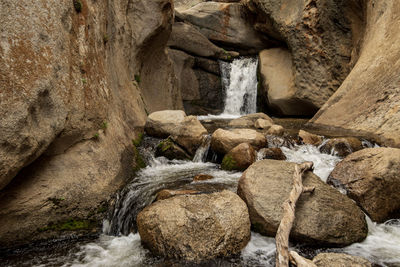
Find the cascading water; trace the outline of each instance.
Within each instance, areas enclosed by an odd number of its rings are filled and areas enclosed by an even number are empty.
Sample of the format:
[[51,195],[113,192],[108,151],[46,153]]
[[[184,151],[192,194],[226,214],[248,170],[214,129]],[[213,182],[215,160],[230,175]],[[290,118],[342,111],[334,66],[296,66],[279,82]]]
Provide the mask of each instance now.
[[[236,59],[231,63],[221,62],[221,72],[223,77],[222,79],[226,94],[225,105],[223,115],[242,115],[256,112],[257,90],[257,74],[258,58],[242,58],[240,59]],[[229,79],[225,78],[229,76]]]
[[247,57],[245,58],[240,58],[236,59],[231,62],[220,61],[221,77],[223,89],[225,90],[224,110],[222,114],[218,115],[199,116],[199,119],[235,118],[244,115],[254,113],[256,112],[257,102],[257,76],[258,58],[252,57]]

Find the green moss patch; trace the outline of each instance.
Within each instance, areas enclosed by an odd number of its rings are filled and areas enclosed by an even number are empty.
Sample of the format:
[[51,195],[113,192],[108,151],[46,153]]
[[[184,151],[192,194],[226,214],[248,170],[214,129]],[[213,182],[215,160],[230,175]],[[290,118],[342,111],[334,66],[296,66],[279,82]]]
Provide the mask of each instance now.
[[231,155],[225,155],[222,161],[221,168],[229,171],[237,169],[237,164],[235,160],[233,159]]
[[135,147],[139,147],[141,144],[143,140],[144,135],[143,133],[139,133],[137,138],[132,140],[133,144]]
[[140,170],[141,169],[146,167],[146,164],[144,160],[136,147],[137,146],[133,146],[133,150],[134,154],[135,165],[133,169],[134,172],[136,172]]
[[81,13],[83,8],[83,5],[81,0],[73,0],[73,4],[76,12],[79,13]]
[[56,223],[51,223],[45,227],[37,229],[41,232],[48,231],[71,231],[86,230],[90,230],[96,227],[96,225],[95,221],[90,220],[76,219],[69,219],[69,220]]

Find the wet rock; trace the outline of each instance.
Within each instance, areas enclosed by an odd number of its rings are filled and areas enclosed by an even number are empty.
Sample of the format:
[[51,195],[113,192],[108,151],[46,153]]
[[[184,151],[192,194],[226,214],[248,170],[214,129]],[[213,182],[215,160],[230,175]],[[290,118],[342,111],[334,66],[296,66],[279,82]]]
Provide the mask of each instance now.
[[383,222],[391,218],[398,218],[400,213],[400,197],[399,193],[400,189],[400,149],[390,148],[367,148],[347,156],[343,161],[339,162],[328,178],[328,183],[346,190],[349,197],[356,201],[359,206],[376,222]]
[[222,161],[221,168],[225,170],[230,170],[228,171],[234,170],[243,171],[256,161],[256,152],[252,146],[250,144],[246,143],[242,143],[234,148],[225,155]]
[[171,138],[168,138],[160,142],[156,149],[155,156],[158,157],[162,156],[167,158],[171,160],[175,159],[182,160],[189,160],[192,158],[187,152],[174,142]]
[[273,125],[268,129],[266,133],[267,135],[282,136],[284,133],[284,129],[281,125],[277,125],[275,124]]
[[341,253],[319,253],[313,260],[314,264],[318,266],[319,267],[372,267],[372,264],[367,260],[361,257],[349,255]]
[[333,138],[327,141],[320,149],[321,153],[331,154],[332,152],[340,157],[344,157],[356,151],[363,149],[362,143],[359,139],[352,137],[345,137],[341,138]]
[[211,175],[203,174],[199,174],[197,175],[193,178],[194,183],[195,182],[200,181],[209,180],[215,178]]
[[283,146],[289,148],[297,144],[297,140],[289,136],[280,136],[268,135],[266,136],[267,140],[267,143],[269,148],[278,148]]
[[254,122],[254,127],[257,129],[269,129],[273,124],[274,123],[270,120],[261,119],[257,119],[255,123]]
[[300,130],[298,135],[301,140],[304,144],[307,144],[317,146],[321,145],[323,141],[323,137],[318,135],[313,134],[303,130]]
[[183,102],[187,114],[203,115],[210,114],[217,114],[222,112],[224,102],[220,74],[219,63],[215,60],[197,57],[192,56],[182,51],[173,49],[169,49],[168,51],[173,63],[175,76],[177,79],[177,85],[180,89]]
[[223,191],[218,193],[208,194],[177,196],[169,199],[158,201],[142,210],[137,217],[138,230],[143,244],[151,250],[155,254],[169,258],[183,259],[189,261],[198,261],[238,254],[246,245],[250,239],[250,222],[247,208],[244,202],[235,194],[229,191]]
[[221,154],[225,154],[241,143],[248,143],[254,147],[258,149],[266,146],[267,142],[266,137],[260,133],[255,130],[249,129],[238,129],[228,130],[218,129],[213,133],[211,143],[211,148],[216,152]]
[[199,121],[196,116],[187,116],[179,126],[178,131],[173,134],[172,137],[175,142],[181,146],[192,155],[194,155],[197,149],[202,143],[205,137],[208,133],[207,131]]
[[193,190],[177,190],[163,189],[157,193],[156,198],[157,201],[167,199],[175,196],[184,195],[191,195],[200,193],[199,191]]
[[151,136],[165,138],[170,135],[179,134],[180,126],[183,122],[186,117],[185,112],[180,110],[165,110],[163,111],[159,111],[151,113],[148,117],[146,122],[145,129],[146,133]]
[[[353,201],[335,189],[321,181],[322,180],[311,172],[307,172],[303,181],[304,185],[316,187],[313,194],[303,194],[300,198],[296,208],[296,216],[290,239],[314,245],[333,246],[344,246],[361,241],[366,238],[368,231],[364,213],[360,209]],[[258,232],[270,236],[275,236],[278,227],[282,216],[282,204],[287,200],[293,185],[294,163],[271,160],[262,160],[251,165],[243,174],[239,181],[238,188],[238,194],[247,204],[253,229]]]
[[261,119],[266,121],[268,121],[264,123],[271,123],[271,125],[273,124],[273,120],[267,115],[263,113],[256,113],[252,114],[249,114],[233,120],[229,122],[228,126],[230,127],[237,128],[252,128],[254,127],[257,120]]
[[286,157],[280,148],[262,148],[258,153],[258,155],[262,155],[262,158],[260,159],[265,159],[282,160],[286,160]]

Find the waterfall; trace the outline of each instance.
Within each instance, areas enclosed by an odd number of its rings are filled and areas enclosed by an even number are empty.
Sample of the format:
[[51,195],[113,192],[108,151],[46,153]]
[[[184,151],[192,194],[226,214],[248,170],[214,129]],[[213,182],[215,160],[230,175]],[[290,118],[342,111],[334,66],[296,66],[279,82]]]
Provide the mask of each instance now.
[[211,135],[207,135],[205,136],[204,137],[203,142],[199,148],[197,150],[193,159],[193,162],[205,162],[207,157],[208,152],[210,147],[211,141]]
[[239,58],[230,63],[224,62],[220,62],[221,70],[223,87],[226,93],[225,105],[223,115],[243,115],[257,112],[256,111],[257,95],[257,74],[258,58]]

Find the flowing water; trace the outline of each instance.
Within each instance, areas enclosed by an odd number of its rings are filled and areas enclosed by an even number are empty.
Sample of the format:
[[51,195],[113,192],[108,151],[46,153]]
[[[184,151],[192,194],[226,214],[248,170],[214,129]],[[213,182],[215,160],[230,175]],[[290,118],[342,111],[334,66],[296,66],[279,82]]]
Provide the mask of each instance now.
[[222,114],[218,115],[199,116],[198,119],[236,118],[242,115],[254,113],[256,112],[257,100],[257,76],[258,58],[248,57],[236,59],[231,62],[220,61],[221,77],[223,87],[225,91],[225,97],[224,110]]
[[[171,160],[154,157],[154,149],[158,140],[147,137],[140,152],[144,155],[149,166],[139,172],[134,180],[120,193],[111,217],[104,220],[103,227],[103,233],[96,241],[79,243],[68,249],[71,252],[48,252],[44,255],[35,257],[29,260],[11,261],[8,266],[165,266],[164,259],[152,256],[148,250],[142,247],[139,236],[135,230],[135,217],[142,208],[154,201],[157,191],[164,188],[183,189],[216,190],[226,189],[235,191],[242,172],[227,172],[220,169],[218,163],[204,162],[209,146],[209,138],[205,138],[203,146],[199,149],[196,156],[198,162]],[[342,249],[326,249],[313,251],[316,253],[322,251],[344,252],[349,254],[363,256],[379,266],[400,266],[400,220],[393,220],[383,224],[375,224],[368,217],[369,234],[366,240]],[[275,239],[252,232],[251,239],[240,255],[231,259],[218,259],[207,266],[274,266],[275,258]],[[315,173],[324,181],[340,159],[336,156],[319,153],[318,148],[306,145],[281,147],[288,161],[294,162],[313,161]],[[214,179],[198,182],[193,182],[192,178],[199,173],[212,175]],[[182,266],[182,263],[176,262],[174,266]],[[294,249],[301,250],[300,246]]]

